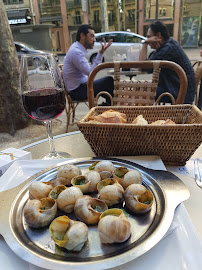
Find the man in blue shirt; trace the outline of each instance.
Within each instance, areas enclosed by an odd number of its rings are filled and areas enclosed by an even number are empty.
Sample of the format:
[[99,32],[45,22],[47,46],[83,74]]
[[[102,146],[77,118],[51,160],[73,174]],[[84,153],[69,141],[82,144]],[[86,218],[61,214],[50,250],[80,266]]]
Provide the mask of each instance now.
[[[184,103],[187,104],[192,104],[194,100],[195,88],[195,78],[194,71],[192,67],[191,63],[187,56],[177,42],[170,37],[167,29],[165,25],[159,21],[154,21],[150,26],[147,32],[147,38],[144,43],[140,55],[139,60],[147,60],[147,45],[149,44],[152,48],[157,50],[150,55],[149,60],[165,60],[172,61],[180,65],[184,70],[186,74],[188,82],[187,92]],[[161,69],[159,79],[159,83],[157,89],[156,100],[163,92],[169,92],[173,95],[176,100],[177,98],[180,86],[180,82],[177,74],[173,71],[169,69]],[[165,103],[168,102],[172,102],[168,96],[165,96],[160,100]]]
[[[103,44],[101,41],[101,48],[91,66],[89,64],[86,58],[87,49],[92,49],[96,40],[95,37],[95,32],[93,28],[89,25],[81,25],[78,30],[76,38],[77,41],[71,45],[64,59],[63,70],[63,77],[64,83],[70,97],[74,100],[83,100],[87,99],[87,83],[88,77],[90,73],[98,64],[102,62],[103,54],[107,48],[111,45],[112,41],[111,39],[107,44],[105,40],[103,40]],[[108,91],[113,97],[114,82],[112,77],[108,76],[94,81],[93,85],[95,97],[100,91]],[[106,95],[106,104],[102,105],[110,105],[110,99]]]

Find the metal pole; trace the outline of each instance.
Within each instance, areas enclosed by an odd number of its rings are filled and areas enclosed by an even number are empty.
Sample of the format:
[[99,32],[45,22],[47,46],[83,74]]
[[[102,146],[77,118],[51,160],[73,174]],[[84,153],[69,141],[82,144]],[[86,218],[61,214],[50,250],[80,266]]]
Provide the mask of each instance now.
[[156,12],[155,19],[158,20],[158,0],[156,0]]

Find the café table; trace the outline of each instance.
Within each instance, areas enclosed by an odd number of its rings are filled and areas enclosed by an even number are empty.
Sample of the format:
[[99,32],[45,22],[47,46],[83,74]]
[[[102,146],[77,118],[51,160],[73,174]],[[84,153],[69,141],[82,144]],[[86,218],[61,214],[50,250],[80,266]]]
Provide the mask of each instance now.
[[[131,81],[133,79],[131,78],[138,76],[136,75],[148,74],[148,73],[141,71],[138,69],[131,69],[129,70],[120,70],[120,74],[121,76],[125,76],[130,78]],[[114,69],[108,69],[107,74],[113,76],[114,74]]]
[[[167,170],[173,173],[179,177],[185,184],[192,193],[193,190],[193,196],[191,196],[189,200],[184,202],[185,205],[190,215],[200,237],[202,242],[202,213],[201,216],[201,222],[199,222],[198,217],[197,209],[201,203],[200,198],[202,195],[202,190],[197,186],[193,177],[194,172],[193,169],[194,159],[201,158],[201,168],[202,166],[202,144],[195,152],[192,157],[190,161],[188,161],[186,166],[165,166]],[[80,131],[73,132],[62,134],[54,137],[55,147],[56,149],[61,155],[66,152],[70,154],[72,158],[95,157],[95,155],[92,150]],[[28,151],[32,153],[32,159],[42,159],[45,153],[49,153],[49,146],[48,139],[44,139],[31,144],[25,146],[20,149]],[[143,161],[146,160],[149,162],[150,157],[149,155],[148,160],[146,156],[141,158]],[[192,178],[190,178],[190,170],[192,173]]]
[[[202,258],[197,254],[202,254],[202,249],[201,245],[202,241],[202,221],[201,200],[202,190],[197,186],[193,177],[193,160],[197,159],[202,162],[202,144],[196,151],[186,166],[181,167],[175,166],[165,166],[159,157],[153,156],[127,157],[117,157],[124,159],[129,160],[149,168],[153,169],[159,166],[160,169],[165,168],[165,170],[171,171],[183,181],[189,190],[191,196],[189,199],[178,206],[175,212],[174,220],[168,232],[168,236],[166,236],[154,247],[145,254],[130,262],[124,265],[112,269],[122,270],[124,266],[126,270],[134,269],[141,270],[145,269],[145,264],[152,270],[159,270],[163,268],[166,270],[174,269],[179,270],[187,269],[194,270],[202,269]],[[56,149],[59,153],[67,152],[74,158],[94,157],[95,156],[90,147],[80,132],[78,131],[59,135],[54,137]],[[23,261],[22,259],[15,255],[5,243],[2,237],[0,235],[0,258],[5,259],[4,266],[4,270],[19,269],[27,269],[36,270],[43,269]],[[42,159],[45,154],[49,152],[49,147],[48,140],[44,139],[22,147],[21,149],[31,152],[34,165],[36,168],[37,161]],[[192,252],[195,247],[197,250],[194,259],[192,259]],[[13,263],[9,262],[11,257],[16,266],[13,268]],[[40,170],[42,161],[40,161],[38,170]],[[178,242],[181,243],[179,250]],[[32,161],[27,161],[28,165]],[[17,165],[22,164],[22,161]],[[173,265],[177,262],[177,265]],[[14,168],[15,164],[12,165]]]

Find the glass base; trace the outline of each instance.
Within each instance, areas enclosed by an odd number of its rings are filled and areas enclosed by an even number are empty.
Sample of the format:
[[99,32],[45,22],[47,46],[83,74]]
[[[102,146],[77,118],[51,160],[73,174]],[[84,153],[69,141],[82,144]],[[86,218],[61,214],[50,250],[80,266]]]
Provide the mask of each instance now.
[[72,157],[69,153],[65,152],[57,152],[59,153],[56,152],[54,153],[50,153],[43,158],[43,159],[47,159],[45,160],[50,159],[58,159],[71,158]]

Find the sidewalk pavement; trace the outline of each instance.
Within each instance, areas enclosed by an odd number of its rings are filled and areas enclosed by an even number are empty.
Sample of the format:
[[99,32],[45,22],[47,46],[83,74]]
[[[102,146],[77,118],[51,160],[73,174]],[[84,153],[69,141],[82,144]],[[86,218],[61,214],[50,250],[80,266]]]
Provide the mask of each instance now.
[[200,57],[200,48],[185,48],[187,49],[183,49],[186,54],[192,63],[193,62],[198,60],[202,60],[202,57]]

